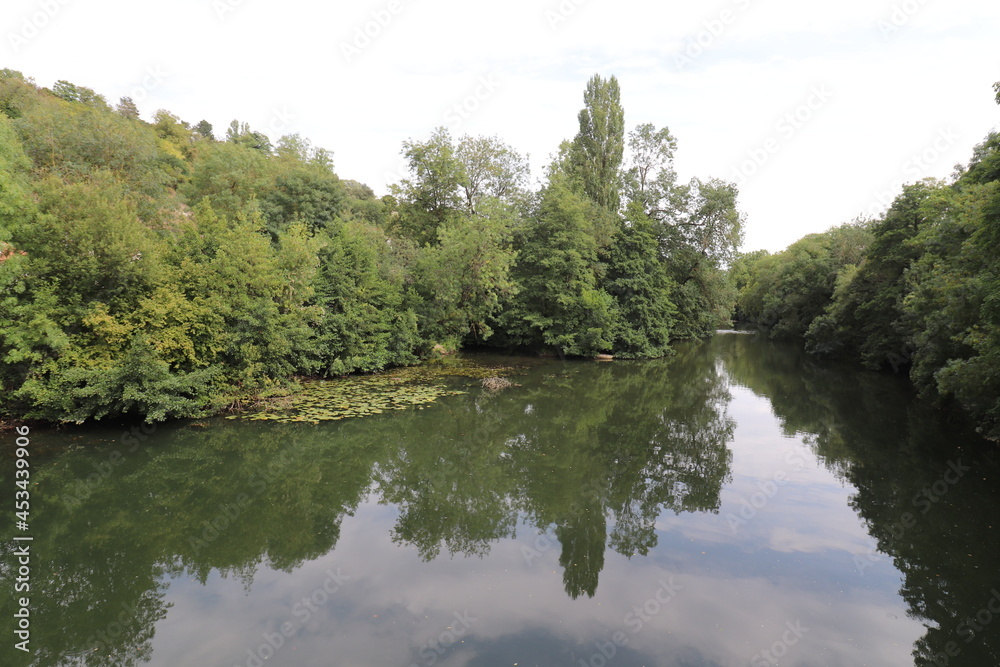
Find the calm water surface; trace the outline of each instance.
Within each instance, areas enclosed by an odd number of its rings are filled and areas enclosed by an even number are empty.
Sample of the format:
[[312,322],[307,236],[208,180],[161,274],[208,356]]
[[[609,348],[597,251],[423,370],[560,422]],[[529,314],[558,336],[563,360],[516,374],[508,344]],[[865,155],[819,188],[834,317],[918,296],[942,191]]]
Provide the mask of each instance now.
[[[83,428],[33,434],[32,654],[19,653],[5,620],[0,665],[291,666],[473,666],[1000,665],[1000,531],[997,526],[1000,468],[993,448],[913,398],[904,383],[890,377],[816,365],[794,349],[741,334],[720,334],[705,343],[681,346],[669,361],[604,363],[505,358],[500,363],[524,365],[518,386],[490,396],[467,378],[453,381],[467,392],[428,407],[312,426],[214,420],[161,426],[149,435]],[[9,522],[3,522],[0,614],[13,617],[13,550]],[[3,488],[13,489],[10,461],[4,460]]]

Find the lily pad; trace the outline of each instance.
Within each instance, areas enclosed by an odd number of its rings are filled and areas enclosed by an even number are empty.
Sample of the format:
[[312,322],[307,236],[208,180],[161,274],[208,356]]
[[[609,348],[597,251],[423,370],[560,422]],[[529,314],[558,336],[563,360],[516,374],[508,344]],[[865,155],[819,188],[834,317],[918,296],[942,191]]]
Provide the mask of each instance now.
[[280,405],[269,405],[264,409],[230,417],[284,423],[313,423],[382,414],[388,411],[412,408],[423,409],[441,397],[466,393],[449,387],[458,378],[480,379],[498,376],[499,371],[515,373],[519,370],[511,367],[481,364],[473,360],[457,357],[450,357],[445,360],[430,362],[417,366],[395,369],[374,375],[310,381],[303,381],[301,390],[289,397],[283,397]]

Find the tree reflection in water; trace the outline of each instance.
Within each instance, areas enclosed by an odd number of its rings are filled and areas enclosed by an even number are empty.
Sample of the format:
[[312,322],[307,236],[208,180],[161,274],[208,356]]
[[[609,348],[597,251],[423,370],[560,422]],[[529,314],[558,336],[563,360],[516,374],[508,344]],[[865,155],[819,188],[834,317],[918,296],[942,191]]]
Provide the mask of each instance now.
[[[857,560],[858,577],[862,577],[867,564],[888,557],[904,577],[900,593],[909,606],[909,615],[926,623],[928,631],[915,645],[913,653],[916,667],[1000,664],[1000,614],[991,614],[996,625],[973,631],[975,619],[1000,589],[997,556],[1000,551],[1000,523],[986,520],[1000,495],[1000,463],[995,446],[979,438],[963,423],[949,421],[946,415],[914,397],[905,379],[860,371],[854,366],[819,365],[791,346],[775,344],[754,336],[718,336],[712,341],[733,381],[768,399],[787,434],[801,433],[830,470],[857,489],[850,504],[865,522],[879,552]],[[960,463],[972,470],[958,478],[954,466]]]

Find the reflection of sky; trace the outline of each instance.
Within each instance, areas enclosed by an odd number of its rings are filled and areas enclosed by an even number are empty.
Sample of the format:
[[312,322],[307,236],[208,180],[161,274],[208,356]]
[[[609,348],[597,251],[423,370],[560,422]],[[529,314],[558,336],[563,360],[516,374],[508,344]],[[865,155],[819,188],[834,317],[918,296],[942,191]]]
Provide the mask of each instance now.
[[[521,525],[517,539],[498,542],[486,558],[442,557],[424,564],[412,548],[391,543],[390,533],[397,516],[395,509],[371,499],[345,520],[336,550],[288,574],[261,567],[250,583],[214,575],[205,586],[184,577],[172,580],[166,597],[174,606],[156,629],[152,665],[258,665],[250,653],[288,621],[296,634],[261,665],[435,665],[453,666],[602,664],[598,650],[609,651],[614,633],[622,632],[628,643],[616,650],[608,665],[745,665],[787,633],[789,623],[808,628],[780,664],[910,665],[913,642],[924,633],[921,623],[907,619],[897,592],[901,578],[887,557],[878,557],[860,574],[854,556],[865,554],[872,542],[847,502],[853,490],[836,479],[799,440],[783,436],[764,399],[735,386],[729,411],[739,424],[733,444],[733,474],[717,514],[662,514],[657,523],[658,544],[646,558],[608,554],[595,597],[572,600],[566,595],[556,542],[528,562],[522,549],[535,547],[536,529]],[[350,579],[307,619],[295,615],[297,602],[319,590],[337,568]],[[732,524],[742,507],[779,470],[789,476],[744,523]],[[682,588],[665,604],[651,603],[663,580]],[[656,612],[642,618],[633,610],[646,604]],[[472,619],[469,630],[455,616]]]

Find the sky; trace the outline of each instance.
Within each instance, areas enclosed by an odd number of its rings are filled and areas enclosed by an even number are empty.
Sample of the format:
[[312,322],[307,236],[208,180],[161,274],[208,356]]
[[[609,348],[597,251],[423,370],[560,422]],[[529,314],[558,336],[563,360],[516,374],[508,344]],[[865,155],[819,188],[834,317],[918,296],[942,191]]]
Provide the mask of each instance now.
[[619,78],[627,131],[644,122],[668,127],[679,143],[674,164],[681,180],[719,178],[739,185],[739,207],[747,216],[744,250],[779,250],[805,235],[883,211],[904,184],[930,177],[946,179],[1000,121],[992,84],[1000,79],[1000,4],[994,0],[845,0],[824,3],[799,0],[723,0],[708,2],[609,0],[507,0],[501,4],[453,0],[376,0],[360,2],[273,0],[6,0],[0,24],[0,66],[18,70],[48,88],[61,79],[95,89],[114,104],[123,96],[132,96],[145,120],[163,108],[192,124],[208,119],[219,137],[234,118],[273,138],[296,133],[333,152],[338,175],[366,183],[380,195],[407,173],[400,151],[404,140],[426,140],[437,126],[446,126],[454,138],[494,134],[529,157],[535,184],[561,141],[574,137],[586,82],[595,73]]

